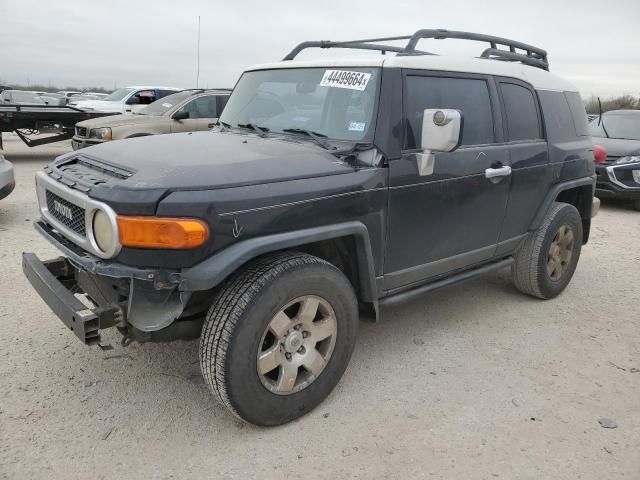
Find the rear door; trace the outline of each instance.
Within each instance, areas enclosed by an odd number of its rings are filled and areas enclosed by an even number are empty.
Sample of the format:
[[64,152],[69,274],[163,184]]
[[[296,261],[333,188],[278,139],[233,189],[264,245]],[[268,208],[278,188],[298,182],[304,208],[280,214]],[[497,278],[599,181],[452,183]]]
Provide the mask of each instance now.
[[[433,73],[422,71],[405,71],[403,92],[405,143],[401,159],[389,162],[390,185],[384,289],[388,292],[456,270],[462,269],[491,259],[494,255],[506,207],[509,188],[509,147],[503,144],[502,121],[494,82],[489,76],[451,73]],[[418,172],[416,157],[422,153],[421,144],[422,115],[425,108],[451,108],[461,110],[463,117],[463,143],[455,152],[434,154],[433,172],[422,177]],[[488,172],[505,172],[499,176],[487,179]]]
[[549,156],[547,143],[544,138],[541,112],[537,94],[531,86],[524,82],[509,78],[501,78],[496,81],[500,93],[506,144],[509,148],[511,163],[511,191],[504,223],[500,236],[498,254],[509,253],[526,233],[543,199],[550,181],[548,177]]

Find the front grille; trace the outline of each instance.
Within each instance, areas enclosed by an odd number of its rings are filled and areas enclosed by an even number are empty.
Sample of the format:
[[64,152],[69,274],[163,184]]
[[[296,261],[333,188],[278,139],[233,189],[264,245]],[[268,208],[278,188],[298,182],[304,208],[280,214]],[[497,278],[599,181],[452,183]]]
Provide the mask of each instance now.
[[78,234],[84,236],[86,235],[85,220],[85,210],[82,208],[70,202],[47,190],[46,193],[46,198],[47,208],[50,214],[60,222]]
[[87,128],[85,127],[77,127],[76,125],[76,135],[79,137],[86,137],[87,135]]

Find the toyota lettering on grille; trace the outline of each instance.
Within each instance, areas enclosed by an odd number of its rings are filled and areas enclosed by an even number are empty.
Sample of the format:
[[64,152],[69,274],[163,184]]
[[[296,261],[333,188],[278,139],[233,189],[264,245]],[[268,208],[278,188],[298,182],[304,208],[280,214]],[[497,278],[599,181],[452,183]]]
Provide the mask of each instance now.
[[53,205],[56,212],[61,215],[72,221],[73,219],[73,214],[72,209],[68,206],[67,206],[56,200],[53,200]]

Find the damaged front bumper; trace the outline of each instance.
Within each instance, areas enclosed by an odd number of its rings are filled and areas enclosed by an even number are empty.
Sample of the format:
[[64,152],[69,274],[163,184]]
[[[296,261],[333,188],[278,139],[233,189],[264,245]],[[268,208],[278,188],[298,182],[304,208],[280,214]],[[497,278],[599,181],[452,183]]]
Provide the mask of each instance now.
[[23,271],[33,287],[45,302],[67,327],[71,329],[81,341],[87,344],[94,344],[100,341],[99,330],[115,326],[123,321],[123,312],[121,307],[115,303],[91,309],[71,292],[77,287],[75,272],[75,268],[63,257],[43,262],[34,254],[24,252],[23,257]]
[[179,291],[180,274],[176,271],[157,269],[142,269],[102,260],[83,251],[60,235],[45,222],[39,221],[33,225],[40,233],[66,256],[42,262],[34,253],[23,253],[23,271],[34,288],[49,307],[84,343],[93,344],[100,342],[99,330],[116,326],[123,331],[154,332],[169,326],[183,314],[191,293]]

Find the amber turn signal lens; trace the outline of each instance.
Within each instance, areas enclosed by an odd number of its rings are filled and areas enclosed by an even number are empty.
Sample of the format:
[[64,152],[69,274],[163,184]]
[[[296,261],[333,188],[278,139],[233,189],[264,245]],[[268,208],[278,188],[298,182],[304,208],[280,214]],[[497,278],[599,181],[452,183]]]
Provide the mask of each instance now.
[[121,246],[130,247],[164,249],[193,249],[203,244],[209,239],[209,228],[202,220],[183,218],[170,218],[127,216],[118,216],[117,221],[119,229],[119,235]]

